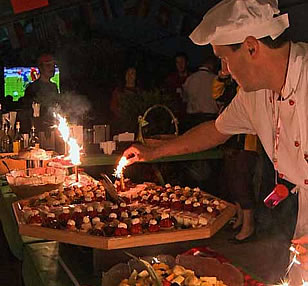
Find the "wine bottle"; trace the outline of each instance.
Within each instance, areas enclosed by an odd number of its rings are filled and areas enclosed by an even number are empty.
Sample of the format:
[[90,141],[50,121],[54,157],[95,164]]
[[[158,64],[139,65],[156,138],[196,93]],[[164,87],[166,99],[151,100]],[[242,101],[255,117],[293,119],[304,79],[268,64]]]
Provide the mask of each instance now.
[[2,136],[1,141],[1,152],[6,153],[8,153],[12,152],[12,140],[8,133],[8,127],[9,126],[5,125],[4,130],[5,130],[5,134]]
[[39,138],[36,133],[35,131],[35,127],[33,126],[32,125],[31,132],[29,139],[29,143],[28,146],[31,147],[39,148],[40,142]]
[[23,136],[20,132],[20,122],[16,122],[16,131],[15,136],[13,142],[13,152],[16,153],[17,153],[24,148],[24,140]]

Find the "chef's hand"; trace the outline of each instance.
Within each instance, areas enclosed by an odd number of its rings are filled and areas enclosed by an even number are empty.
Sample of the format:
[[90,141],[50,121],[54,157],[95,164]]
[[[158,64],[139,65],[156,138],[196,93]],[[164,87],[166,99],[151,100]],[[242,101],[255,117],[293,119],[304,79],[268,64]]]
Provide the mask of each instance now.
[[141,161],[148,161],[152,160],[151,154],[153,150],[153,148],[139,144],[137,145],[133,145],[124,151],[123,156],[127,158],[128,160],[128,165],[130,165],[136,162]]
[[308,235],[305,235],[297,239],[292,240],[292,242],[295,246],[295,247],[299,254],[297,255],[298,259],[301,264],[301,267],[308,271],[308,253],[307,249],[304,245],[308,244]]

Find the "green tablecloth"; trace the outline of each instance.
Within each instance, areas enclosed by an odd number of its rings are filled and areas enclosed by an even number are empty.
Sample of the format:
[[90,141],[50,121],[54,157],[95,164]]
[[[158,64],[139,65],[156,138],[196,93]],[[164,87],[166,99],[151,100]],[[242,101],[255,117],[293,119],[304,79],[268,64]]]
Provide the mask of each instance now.
[[[26,286],[67,286],[74,285],[69,277],[59,262],[60,255],[59,254],[59,243],[55,242],[47,242],[41,243],[29,244],[25,246],[23,265],[22,269],[24,282]],[[72,259],[69,255],[69,253],[61,253],[61,258],[80,284],[83,285],[100,286],[100,277],[95,277],[91,272],[92,270],[91,265],[84,263],[83,258],[79,256],[79,259]]]
[[0,191],[0,217],[4,233],[11,251],[15,257],[22,261],[23,255],[23,248],[25,244],[41,241],[43,240],[26,236],[20,236],[18,232],[18,227],[14,215],[12,207],[12,203],[18,200],[15,194],[11,191],[10,187],[6,185],[7,186],[1,186]]
[[[218,159],[222,158],[222,152],[219,148],[215,148],[201,152],[181,155],[166,157],[158,159],[153,161],[147,162],[148,163],[168,162],[183,161],[200,160],[213,159]],[[100,154],[95,154],[93,155],[88,155],[84,157],[81,159],[82,163],[82,166],[97,166],[102,165],[114,165],[117,163],[121,156],[121,154],[114,154],[110,155]]]

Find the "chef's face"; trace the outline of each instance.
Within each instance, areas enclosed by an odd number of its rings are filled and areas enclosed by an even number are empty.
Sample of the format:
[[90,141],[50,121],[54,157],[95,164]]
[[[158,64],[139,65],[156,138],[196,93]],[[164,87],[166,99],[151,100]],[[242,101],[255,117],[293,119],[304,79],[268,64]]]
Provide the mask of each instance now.
[[232,50],[231,46],[213,45],[213,50],[216,56],[221,59],[222,70],[222,74],[226,75],[230,74],[232,77],[244,91],[248,92],[258,90],[257,85],[256,78],[252,64],[249,57],[246,52],[244,47],[241,46],[238,50]]

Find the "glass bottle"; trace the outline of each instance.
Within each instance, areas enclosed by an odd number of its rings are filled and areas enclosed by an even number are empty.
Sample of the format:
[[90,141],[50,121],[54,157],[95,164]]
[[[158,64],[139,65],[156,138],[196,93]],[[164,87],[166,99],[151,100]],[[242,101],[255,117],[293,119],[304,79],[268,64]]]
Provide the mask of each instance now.
[[23,136],[20,132],[20,122],[16,122],[16,131],[15,136],[13,142],[13,152],[16,153],[17,153],[24,148],[24,140]]
[[5,130],[5,134],[2,136],[1,141],[1,152],[5,153],[9,153],[12,152],[12,140],[8,133],[8,127],[6,124],[4,130]]
[[40,142],[39,138],[36,133],[35,131],[35,127],[33,126],[32,125],[31,132],[29,139],[29,143],[28,146],[31,147],[39,148]]

